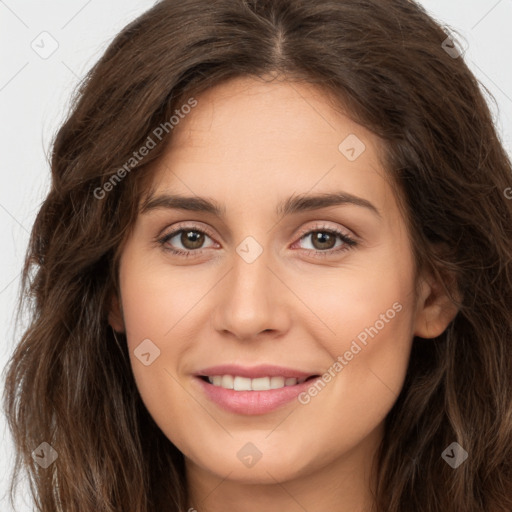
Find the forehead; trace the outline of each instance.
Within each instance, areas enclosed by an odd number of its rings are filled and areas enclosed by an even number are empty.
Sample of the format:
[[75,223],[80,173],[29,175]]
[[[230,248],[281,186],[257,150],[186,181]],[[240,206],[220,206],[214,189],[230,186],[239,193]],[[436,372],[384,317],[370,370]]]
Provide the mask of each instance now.
[[[202,195],[207,190],[210,197],[239,197],[242,192],[245,200],[264,201],[293,193],[322,192],[343,188],[346,192],[367,197],[382,203],[390,192],[380,160],[382,140],[355,122],[338,107],[328,93],[310,84],[284,81],[265,82],[252,76],[233,79],[211,88],[196,96],[197,105],[186,114],[182,114],[178,124],[173,129],[169,144],[156,166],[151,187],[152,191],[171,190],[188,195]],[[353,159],[347,149],[355,149],[357,158]]]
[[[245,153],[253,147],[255,154],[263,145],[267,148],[290,148],[295,152],[299,152],[298,142],[306,152],[310,139],[315,146],[323,140],[323,145],[327,147],[338,140],[345,130],[358,131],[363,138],[370,138],[371,134],[351,120],[339,103],[334,101],[332,94],[309,83],[283,80],[268,82],[254,77],[240,77],[226,81],[207,90],[197,96],[197,106],[188,114],[183,117],[173,131],[170,146],[177,150],[188,146],[199,147],[202,143],[215,144],[221,147],[229,147],[232,151],[242,143],[247,143],[241,148]],[[378,143],[376,139],[369,143]],[[337,151],[337,143],[333,149]]]

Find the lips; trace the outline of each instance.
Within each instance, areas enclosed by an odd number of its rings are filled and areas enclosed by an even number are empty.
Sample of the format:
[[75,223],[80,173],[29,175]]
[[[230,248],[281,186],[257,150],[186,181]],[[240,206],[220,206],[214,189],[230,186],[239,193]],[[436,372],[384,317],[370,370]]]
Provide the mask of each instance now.
[[280,366],[270,365],[260,365],[251,367],[236,365],[218,365],[200,370],[197,374],[198,376],[211,377],[218,375],[230,375],[243,377],[252,379],[264,377],[268,377],[281,376],[287,378],[294,378],[298,379],[307,378],[318,374],[318,372],[307,372],[295,369]]
[[207,397],[223,409],[234,413],[250,415],[263,414],[270,412],[293,400],[312,383],[314,379],[320,377],[319,373],[310,372],[273,365],[262,365],[254,367],[247,367],[235,365],[221,365],[203,369],[196,373],[196,380]]

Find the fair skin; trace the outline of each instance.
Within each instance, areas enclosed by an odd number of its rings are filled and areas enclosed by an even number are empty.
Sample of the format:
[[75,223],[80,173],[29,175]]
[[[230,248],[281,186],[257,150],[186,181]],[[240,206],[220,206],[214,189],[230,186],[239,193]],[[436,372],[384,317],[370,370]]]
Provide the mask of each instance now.
[[[413,337],[433,338],[444,331],[456,312],[431,276],[417,276],[409,238],[393,189],[378,158],[380,141],[371,133],[331,107],[323,93],[310,85],[280,81],[265,83],[248,77],[231,80],[198,95],[198,105],[174,128],[172,140],[152,175],[152,197],[168,194],[199,197],[218,203],[225,211],[223,218],[207,211],[191,211],[159,206],[140,214],[122,252],[119,273],[121,297],[114,300],[109,319],[114,329],[127,335],[133,372],[143,401],[159,427],[185,456],[190,505],[200,512],[235,510],[246,512],[320,511],[367,512],[372,504],[370,466],[383,434],[383,423],[403,385]],[[305,405],[294,399],[265,414],[246,414],[225,410],[207,396],[194,372],[215,364],[280,365],[320,376],[350,349],[352,341],[367,328],[378,325],[376,333],[328,384]],[[377,209],[349,203],[277,215],[276,206],[291,196],[342,192],[367,200]],[[353,133],[367,148],[352,162],[337,147]],[[146,367],[133,352],[147,338],[160,350],[160,356]],[[250,235],[264,251],[249,264],[236,249]],[[251,468],[242,462],[236,453],[249,442],[263,455]],[[195,233],[194,239],[174,234],[162,244],[154,241],[180,227]],[[375,324],[395,303],[403,306],[391,319]],[[339,230],[359,243],[349,246],[331,230]],[[170,248],[191,252],[188,258],[164,250]],[[317,243],[311,231],[324,234]]]

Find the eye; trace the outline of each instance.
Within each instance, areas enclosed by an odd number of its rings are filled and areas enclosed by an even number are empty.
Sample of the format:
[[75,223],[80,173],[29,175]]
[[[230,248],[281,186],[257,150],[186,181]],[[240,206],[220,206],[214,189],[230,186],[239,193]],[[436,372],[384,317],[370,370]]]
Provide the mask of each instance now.
[[[212,238],[202,229],[200,229],[195,226],[186,226],[174,230],[170,233],[165,235],[159,239],[157,241],[163,246],[164,250],[168,251],[174,254],[181,255],[187,257],[193,254],[196,255],[202,253],[203,245],[205,241],[205,238]],[[181,244],[183,248],[175,248],[176,244]]]
[[[301,232],[299,241],[295,243],[310,239],[312,248],[310,249],[302,249],[312,253],[314,257],[325,257],[348,250],[353,247],[357,246],[358,242],[344,232],[337,228],[332,228],[324,226],[317,226],[313,229],[310,229],[304,232]],[[336,247],[336,243],[338,239],[342,242]]]
[[[311,239],[312,249],[300,249],[311,254],[315,257],[325,257],[336,253],[340,253],[358,245],[356,241],[347,234],[339,229],[322,226],[315,226],[314,228],[301,232],[299,240],[294,245],[304,240]],[[205,240],[213,237],[203,228],[199,228],[190,224],[189,226],[180,226],[157,240],[164,250],[176,255],[187,257],[200,255],[203,252]],[[341,243],[336,249],[336,242],[340,239]],[[182,248],[176,248],[176,244],[181,244]]]

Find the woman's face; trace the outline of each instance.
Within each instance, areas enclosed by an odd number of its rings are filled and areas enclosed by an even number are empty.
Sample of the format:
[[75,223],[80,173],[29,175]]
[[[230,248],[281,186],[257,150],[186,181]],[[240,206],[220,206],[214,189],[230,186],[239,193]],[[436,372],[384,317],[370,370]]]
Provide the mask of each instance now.
[[422,279],[415,299],[415,268],[407,229],[378,158],[378,138],[331,108],[321,92],[309,85],[285,82],[265,83],[248,78],[231,80],[198,96],[196,107],[182,110],[179,123],[173,127],[172,141],[155,170],[152,195],[139,215],[120,262],[121,315],[111,312],[111,325],[126,332],[133,371],[144,404],[163,432],[185,454],[188,470],[240,482],[269,483],[305,477],[326,468],[354,471],[368,464],[382,436],[384,420],[401,391],[414,335],[432,337],[443,331],[448,321],[438,321],[423,304],[433,288]]

